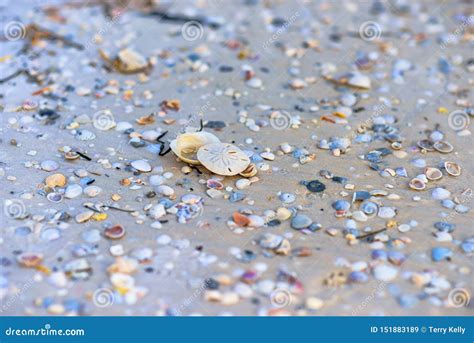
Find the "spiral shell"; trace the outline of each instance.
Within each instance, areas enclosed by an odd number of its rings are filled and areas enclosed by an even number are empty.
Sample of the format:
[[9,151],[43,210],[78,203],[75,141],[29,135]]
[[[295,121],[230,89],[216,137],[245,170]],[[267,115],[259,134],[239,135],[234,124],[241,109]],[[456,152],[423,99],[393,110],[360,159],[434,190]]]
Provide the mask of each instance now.
[[365,200],[367,201],[363,201],[360,206],[360,210],[365,213],[368,217],[372,217],[376,215],[378,213],[379,207],[377,204],[371,201]]

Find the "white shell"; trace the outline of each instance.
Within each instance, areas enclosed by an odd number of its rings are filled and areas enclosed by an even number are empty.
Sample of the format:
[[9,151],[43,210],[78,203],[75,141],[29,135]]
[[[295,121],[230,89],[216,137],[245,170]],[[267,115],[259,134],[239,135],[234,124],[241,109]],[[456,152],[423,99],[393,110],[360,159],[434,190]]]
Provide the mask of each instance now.
[[185,133],[180,135],[175,139],[170,142],[170,147],[175,154],[183,161],[187,163],[195,165],[199,165],[200,163],[196,156],[198,149],[204,145],[214,143],[219,143],[220,141],[216,136],[208,132],[201,131],[203,132],[197,132]]
[[213,143],[204,146],[199,149],[197,155],[198,160],[209,170],[214,173],[228,176],[237,175],[246,169],[250,163],[249,157],[237,147],[233,145],[225,143]]

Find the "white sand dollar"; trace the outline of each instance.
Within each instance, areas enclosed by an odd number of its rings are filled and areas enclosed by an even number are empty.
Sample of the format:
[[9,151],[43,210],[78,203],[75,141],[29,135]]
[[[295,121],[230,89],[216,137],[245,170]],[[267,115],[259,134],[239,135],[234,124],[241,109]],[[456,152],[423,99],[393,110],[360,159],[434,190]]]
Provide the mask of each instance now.
[[214,143],[219,143],[220,141],[216,136],[208,132],[201,131],[203,132],[197,132],[185,133],[180,135],[175,139],[170,142],[170,147],[175,154],[183,161],[195,165],[199,165],[200,163],[196,156],[198,149],[204,145]]
[[237,147],[233,145],[225,143],[213,143],[201,147],[197,153],[197,158],[207,169],[216,174],[230,176],[239,174],[247,168],[250,163],[249,157]]

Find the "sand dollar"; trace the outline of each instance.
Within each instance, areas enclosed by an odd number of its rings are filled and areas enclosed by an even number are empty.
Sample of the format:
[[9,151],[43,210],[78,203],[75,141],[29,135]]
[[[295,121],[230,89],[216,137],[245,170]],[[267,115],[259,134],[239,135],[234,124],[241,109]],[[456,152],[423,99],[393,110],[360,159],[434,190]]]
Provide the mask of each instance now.
[[208,132],[201,131],[203,132],[199,132],[185,133],[180,135],[175,139],[170,142],[170,147],[175,154],[183,161],[195,165],[199,165],[200,163],[196,156],[198,149],[203,146],[208,144],[215,143],[219,143],[220,141],[216,136]]
[[237,147],[233,145],[225,143],[212,143],[201,147],[197,153],[197,158],[207,169],[216,174],[229,176],[236,175],[244,171],[250,163],[249,157]]

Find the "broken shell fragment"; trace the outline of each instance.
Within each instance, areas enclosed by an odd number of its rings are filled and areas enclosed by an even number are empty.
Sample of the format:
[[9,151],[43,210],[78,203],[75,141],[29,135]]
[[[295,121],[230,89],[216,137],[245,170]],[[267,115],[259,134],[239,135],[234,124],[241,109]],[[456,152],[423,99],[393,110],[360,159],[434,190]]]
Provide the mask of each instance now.
[[427,167],[425,170],[425,174],[428,180],[433,181],[441,179],[443,175],[441,171],[437,168]]
[[31,268],[32,267],[37,267],[41,263],[43,259],[43,255],[39,253],[36,253],[26,252],[17,256],[17,262],[23,266]]
[[172,150],[178,157],[178,158],[187,163],[195,165],[199,165],[200,163],[196,156],[197,152],[202,146],[213,143],[220,143],[220,140],[214,135],[208,132],[199,132],[185,133],[180,135],[175,139],[171,141],[170,146]]
[[444,167],[447,173],[452,176],[460,176],[461,174],[461,168],[457,163],[453,162],[446,161],[444,164]]
[[65,186],[67,182],[66,177],[62,174],[58,173],[48,176],[45,180],[46,187],[47,186],[52,188],[57,187],[61,187]]
[[435,148],[438,152],[445,153],[449,153],[453,151],[454,149],[454,148],[449,142],[443,141],[438,141],[433,144],[434,150]]
[[146,58],[135,51],[131,49],[123,49],[117,53],[117,57],[111,61],[109,57],[101,50],[101,55],[104,60],[109,63],[118,71],[125,74],[129,74],[143,72],[152,67],[149,63]]
[[248,156],[236,146],[225,143],[212,143],[201,147],[197,153],[198,160],[210,171],[219,175],[231,176],[236,175],[244,171],[250,165],[250,160]]
[[423,190],[426,188],[426,184],[425,183],[422,179],[418,178],[414,178],[409,182],[409,186],[411,189],[418,190]]

